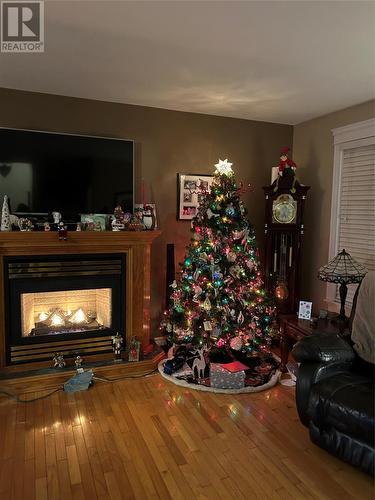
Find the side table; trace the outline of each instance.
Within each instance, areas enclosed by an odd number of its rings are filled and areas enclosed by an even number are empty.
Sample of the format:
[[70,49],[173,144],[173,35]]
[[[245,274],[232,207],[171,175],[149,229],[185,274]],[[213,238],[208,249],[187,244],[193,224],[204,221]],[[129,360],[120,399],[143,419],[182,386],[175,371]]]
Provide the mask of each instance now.
[[281,337],[280,341],[281,361],[280,369],[283,373],[287,371],[286,365],[288,361],[289,353],[296,342],[305,336],[311,335],[315,332],[319,331],[321,333],[329,333],[335,335],[339,334],[342,336],[350,335],[349,328],[340,328],[338,324],[328,319],[319,319],[316,324],[312,325],[310,321],[299,319],[294,315],[289,316],[280,316]]

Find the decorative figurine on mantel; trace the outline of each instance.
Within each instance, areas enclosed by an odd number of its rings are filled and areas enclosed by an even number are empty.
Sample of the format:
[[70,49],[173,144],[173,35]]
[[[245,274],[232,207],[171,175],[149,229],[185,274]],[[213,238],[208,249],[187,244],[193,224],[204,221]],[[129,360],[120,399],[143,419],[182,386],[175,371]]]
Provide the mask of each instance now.
[[54,364],[53,367],[63,368],[66,366],[66,362],[65,361],[62,353],[58,353],[58,352],[54,354],[53,359]]
[[76,231],[78,232],[82,231],[82,224],[79,222],[78,222],[76,227]]
[[59,224],[59,221],[60,223],[62,217],[60,212],[54,211],[52,213],[53,223],[55,224]]
[[60,221],[58,225],[58,239],[66,241],[67,240],[68,230],[67,232],[67,227],[64,223],[63,221]]
[[4,194],[1,217],[1,231],[11,231],[10,213],[9,209],[8,200],[8,196]]
[[148,204],[143,206],[143,216],[142,221],[144,225],[147,230],[154,230],[156,225],[156,218],[155,213],[154,206],[150,204]]
[[125,214],[120,204],[118,204],[114,210],[114,218],[111,224],[112,228],[112,231],[120,231],[125,229]]
[[115,336],[112,336],[112,340],[113,350],[115,354],[116,357],[115,360],[117,362],[121,361],[121,352],[123,349],[123,337],[117,332]]
[[24,232],[28,232],[32,231],[34,226],[33,225],[31,221],[27,218],[20,218],[18,222],[20,230],[20,231]]
[[44,230],[45,232],[49,232],[51,230],[49,222],[46,222],[42,225],[44,226]]

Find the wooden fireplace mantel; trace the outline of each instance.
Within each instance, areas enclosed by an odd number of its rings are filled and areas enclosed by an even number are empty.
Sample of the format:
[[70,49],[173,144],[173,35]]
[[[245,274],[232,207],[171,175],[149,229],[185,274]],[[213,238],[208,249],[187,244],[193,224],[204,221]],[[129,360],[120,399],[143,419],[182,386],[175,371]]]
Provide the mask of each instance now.
[[0,368],[4,368],[6,364],[6,356],[4,286],[4,256],[25,256],[75,254],[92,254],[107,253],[126,254],[126,305],[126,342],[128,346],[131,337],[136,336],[142,340],[143,347],[148,345],[150,340],[150,257],[152,241],[160,235],[161,231],[107,232],[69,232],[67,241],[59,241],[57,232],[0,232]]

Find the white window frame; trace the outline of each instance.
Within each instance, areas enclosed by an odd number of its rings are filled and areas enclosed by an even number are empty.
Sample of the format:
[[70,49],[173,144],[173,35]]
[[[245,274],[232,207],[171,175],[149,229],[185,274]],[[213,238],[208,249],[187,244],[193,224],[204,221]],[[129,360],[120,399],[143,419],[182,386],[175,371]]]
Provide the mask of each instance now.
[[[340,201],[342,169],[343,165],[343,156],[344,150],[352,148],[375,144],[375,118],[332,129],[334,149],[333,178],[332,183],[331,213],[330,224],[330,231],[329,254],[328,263],[337,255],[339,250],[338,246],[339,240],[339,224],[340,210],[339,201]],[[326,301],[332,310],[338,311],[340,307],[336,300],[336,285],[327,283],[326,297]]]

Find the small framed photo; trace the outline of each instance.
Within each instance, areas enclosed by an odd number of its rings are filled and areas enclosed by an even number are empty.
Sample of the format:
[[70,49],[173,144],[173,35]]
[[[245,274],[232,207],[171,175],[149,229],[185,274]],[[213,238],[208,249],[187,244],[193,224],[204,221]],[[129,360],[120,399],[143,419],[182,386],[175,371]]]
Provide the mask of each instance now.
[[304,301],[300,301],[299,303],[299,307],[298,318],[300,319],[309,320],[311,319],[312,309],[312,302]]
[[204,199],[205,194],[210,190],[214,177],[206,174],[201,175],[191,174],[177,174],[177,220],[191,220],[196,216],[200,202]]
[[81,214],[81,222],[85,230],[104,231],[105,231],[107,227],[108,215],[106,214]]

